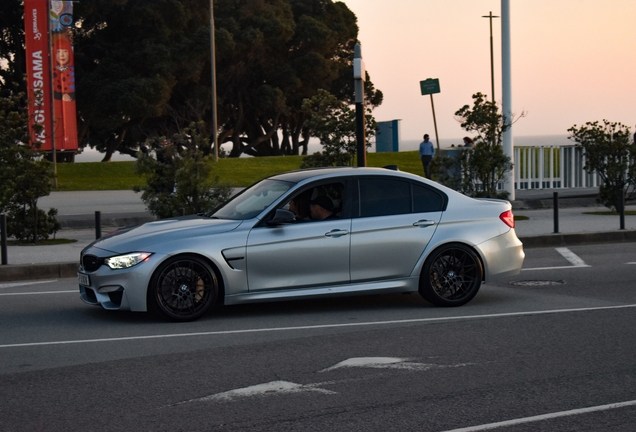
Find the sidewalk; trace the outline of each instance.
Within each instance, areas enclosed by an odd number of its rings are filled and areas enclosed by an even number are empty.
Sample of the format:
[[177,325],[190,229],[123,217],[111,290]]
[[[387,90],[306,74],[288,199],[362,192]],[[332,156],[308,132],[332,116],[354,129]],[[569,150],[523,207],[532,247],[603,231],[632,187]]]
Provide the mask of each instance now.
[[[39,201],[40,209],[58,208],[58,218],[64,227],[55,237],[78,240],[74,243],[43,246],[8,246],[8,265],[0,266],[0,281],[71,277],[75,276],[81,250],[95,239],[95,211],[101,212],[102,236],[122,226],[139,224],[156,219],[146,210],[138,195],[131,191],[95,191],[91,192],[55,192]],[[583,214],[587,212],[608,210],[595,202],[596,189],[576,189],[560,190],[548,189],[544,190],[526,190],[516,191],[516,199],[513,203],[513,213],[517,216],[526,216],[529,220],[517,220],[515,229],[525,248],[562,246],[579,244],[636,241],[636,216],[625,216],[625,230],[620,230],[619,216],[608,216]],[[558,233],[554,232],[553,194],[555,190],[559,194]],[[636,211],[636,205],[627,205],[627,209]]]

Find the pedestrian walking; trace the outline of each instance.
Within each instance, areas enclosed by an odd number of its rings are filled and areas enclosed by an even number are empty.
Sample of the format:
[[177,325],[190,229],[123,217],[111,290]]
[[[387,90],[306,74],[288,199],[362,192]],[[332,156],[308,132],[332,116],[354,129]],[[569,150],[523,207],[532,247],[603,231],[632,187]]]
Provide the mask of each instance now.
[[429,165],[433,157],[435,152],[435,148],[433,143],[429,139],[429,135],[424,133],[423,140],[419,146],[419,153],[423,168],[424,172],[426,178],[430,179],[431,178]]

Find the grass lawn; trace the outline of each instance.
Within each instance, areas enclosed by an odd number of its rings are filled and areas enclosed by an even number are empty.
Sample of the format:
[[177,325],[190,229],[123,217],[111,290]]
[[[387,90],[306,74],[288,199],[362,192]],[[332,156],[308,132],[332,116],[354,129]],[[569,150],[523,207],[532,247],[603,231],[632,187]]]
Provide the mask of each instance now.
[[[132,190],[135,185],[143,185],[143,178],[135,174],[133,161],[121,162],[57,163],[58,190],[63,191],[92,190]],[[213,170],[213,175],[219,176],[221,182],[234,187],[245,187],[265,177],[284,172],[299,169],[303,156],[281,156],[273,157],[224,158],[215,163]],[[419,175],[423,174],[420,160],[417,151],[392,153],[367,153],[367,167],[380,167],[388,165],[397,165],[401,171],[410,172]]]

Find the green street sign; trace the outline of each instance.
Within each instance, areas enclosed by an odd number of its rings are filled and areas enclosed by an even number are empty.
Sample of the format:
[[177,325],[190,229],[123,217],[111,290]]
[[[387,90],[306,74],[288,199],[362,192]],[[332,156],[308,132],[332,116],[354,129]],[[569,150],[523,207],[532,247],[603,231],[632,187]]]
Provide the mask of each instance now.
[[421,94],[424,95],[432,94],[436,93],[440,93],[440,90],[439,79],[432,79],[430,78],[420,82]]

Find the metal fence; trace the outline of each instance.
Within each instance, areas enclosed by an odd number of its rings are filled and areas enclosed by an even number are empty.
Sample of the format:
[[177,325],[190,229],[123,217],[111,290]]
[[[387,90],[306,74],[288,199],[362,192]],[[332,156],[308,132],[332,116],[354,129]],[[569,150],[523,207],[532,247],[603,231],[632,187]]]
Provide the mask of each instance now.
[[515,175],[515,189],[540,189],[563,188],[578,188],[597,187],[600,183],[600,177],[594,172],[589,172],[584,169],[585,161],[585,156],[582,148],[571,146],[514,147]]

